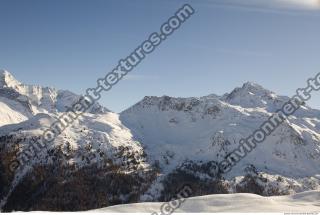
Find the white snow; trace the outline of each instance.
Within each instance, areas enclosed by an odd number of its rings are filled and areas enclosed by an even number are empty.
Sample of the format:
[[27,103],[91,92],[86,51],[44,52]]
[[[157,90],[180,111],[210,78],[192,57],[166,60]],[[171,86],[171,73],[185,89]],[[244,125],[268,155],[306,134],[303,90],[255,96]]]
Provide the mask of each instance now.
[[21,85],[21,83],[15,79],[12,75],[12,74],[5,70],[0,70],[0,88],[6,87],[10,87],[12,88],[19,87],[17,86]]
[[[90,113],[84,114],[63,132],[48,148],[61,146],[65,153],[68,154],[68,144],[76,156],[66,161],[69,165],[74,163],[79,167],[86,165],[86,161],[81,159],[82,155],[94,154],[98,157],[100,149],[110,158],[119,147],[128,147],[130,151],[140,155],[145,151],[149,159],[140,163],[140,168],[147,168],[154,162],[159,161],[161,172],[148,191],[141,196],[141,200],[150,200],[158,197],[163,188],[161,179],[174,170],[186,160],[198,162],[221,161],[239,145],[239,139],[248,137],[254,131],[289,99],[290,97],[280,96],[256,84],[249,82],[222,96],[212,95],[196,98],[146,97],[135,105],[120,114],[113,113],[97,104]],[[233,169],[229,174],[223,175],[231,184],[230,192],[234,191],[233,187],[245,174],[244,168],[252,164],[268,180],[265,185],[265,191],[274,188],[278,188],[285,193],[294,193],[309,190],[319,190],[320,158],[320,111],[306,106],[297,112],[284,123],[271,135],[238,164]],[[0,76],[0,135],[15,134],[17,138],[40,136],[44,130],[74,102],[79,99],[79,95],[67,91],[44,87],[22,84],[6,71],[1,71]],[[46,150],[31,161],[34,163],[49,163]],[[21,150],[29,146],[28,140],[18,143]],[[199,173],[199,178],[207,178],[206,174]],[[279,176],[283,178],[282,182],[276,181]]]
[[0,122],[0,126],[10,124],[21,122],[27,120],[30,115],[31,115],[26,108],[22,106],[19,102],[14,101],[10,101],[9,99],[2,97],[0,97],[0,114],[1,118]]
[[[209,162],[223,160],[227,154],[233,151],[239,144],[240,139],[248,137],[258,128],[277,110],[290,98],[278,95],[256,84],[249,82],[220,97],[213,95],[197,98],[175,98],[166,96],[160,97],[146,97],[138,103],[120,114],[120,118],[124,125],[131,129],[134,137],[144,145],[150,160],[159,162],[164,174],[168,174],[186,160]],[[275,180],[271,175],[281,175],[297,184],[290,192],[299,192],[310,189],[299,182],[298,178],[311,177],[320,173],[320,132],[319,127],[320,111],[305,106],[297,112],[273,132],[264,142],[259,145],[233,168],[231,172],[223,176],[228,179],[244,175],[244,169],[249,165],[254,165],[259,172],[265,172],[271,180]],[[154,189],[148,195],[160,195]],[[275,187],[280,185],[273,183]]]
[[[219,213],[223,212],[236,213],[267,213],[271,212],[278,213],[290,213],[288,212],[296,213],[300,212],[305,213],[320,213],[320,191],[310,191],[288,196],[264,197],[253,194],[224,194],[212,195],[189,198],[183,203],[181,205],[175,212],[194,213]],[[147,213],[160,212],[160,209],[163,203],[139,203],[135,204],[132,204],[113,206],[95,210],[92,212],[117,213]]]
[[[272,115],[274,110],[278,110],[287,98],[277,96],[272,92],[264,89],[260,86],[252,83],[247,83],[241,88],[237,88],[232,92],[219,98],[213,97],[191,98],[147,97],[137,104],[122,113],[120,119],[133,133],[136,138],[145,146],[151,160],[159,160],[165,171],[170,171],[178,166],[185,159],[208,161],[221,161],[225,155],[237,147],[241,138],[245,138],[249,136]],[[298,112],[286,122],[279,126],[275,132],[270,136],[241,162],[237,166],[230,176],[242,175],[244,167],[249,164],[254,164],[259,170],[265,170],[265,166],[271,171],[287,176],[310,176],[320,172],[320,152],[320,136],[318,131],[320,112],[307,107]],[[300,139],[306,144],[297,144]],[[262,98],[267,102],[261,103]],[[225,144],[226,140],[231,144]],[[168,157],[168,153],[173,155]]]

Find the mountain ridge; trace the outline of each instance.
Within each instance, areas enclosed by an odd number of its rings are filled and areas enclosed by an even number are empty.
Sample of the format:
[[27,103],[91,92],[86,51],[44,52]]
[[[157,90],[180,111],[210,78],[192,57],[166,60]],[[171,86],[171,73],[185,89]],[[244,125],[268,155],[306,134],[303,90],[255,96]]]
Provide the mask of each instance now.
[[[0,77],[6,76],[0,92],[0,155],[2,159],[0,163],[0,205],[2,211],[21,210],[63,210],[67,208],[75,210],[85,210],[118,204],[148,201],[166,201],[173,197],[180,184],[190,184],[194,191],[193,196],[209,194],[248,192],[266,196],[291,194],[304,191],[320,189],[320,111],[304,106],[277,128],[275,132],[234,167],[230,173],[223,174],[216,165],[239,146],[239,140],[248,136],[275,112],[289,97],[279,96],[257,84],[248,82],[221,96],[212,94],[201,97],[182,98],[147,96],[129,108],[117,114],[98,104],[88,112],[84,113],[57,138],[51,143],[40,150],[31,147],[32,139],[40,138],[46,128],[81,96],[65,90],[56,90],[52,88],[22,84],[6,71]],[[27,163],[26,167],[12,172],[8,168],[9,163],[16,160]],[[96,190],[96,195],[84,195],[85,190]],[[50,182],[51,187],[43,187]],[[73,189],[65,187],[64,182]],[[28,200],[28,194],[34,197]],[[78,202],[87,202],[84,206]]]

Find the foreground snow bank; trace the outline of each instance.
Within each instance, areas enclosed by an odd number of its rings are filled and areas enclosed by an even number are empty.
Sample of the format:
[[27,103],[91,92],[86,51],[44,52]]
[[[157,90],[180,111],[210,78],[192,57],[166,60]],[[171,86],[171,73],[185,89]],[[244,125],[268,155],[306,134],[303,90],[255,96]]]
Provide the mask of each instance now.
[[[320,212],[320,191],[310,191],[288,196],[264,197],[252,194],[226,194],[212,195],[190,198],[175,212],[282,212]],[[128,212],[132,213],[139,212],[150,213],[155,212],[159,212],[162,203],[139,203],[137,204],[119,205],[95,210],[94,212]]]

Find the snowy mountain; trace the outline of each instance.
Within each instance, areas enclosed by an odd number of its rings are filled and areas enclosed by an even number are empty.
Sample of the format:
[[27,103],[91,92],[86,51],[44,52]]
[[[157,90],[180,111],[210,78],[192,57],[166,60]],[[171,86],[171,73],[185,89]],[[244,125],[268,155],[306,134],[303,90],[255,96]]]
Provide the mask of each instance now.
[[[220,97],[213,95],[197,98],[174,98],[166,96],[160,97],[146,97],[137,104],[121,113],[120,118],[125,125],[130,128],[134,135],[145,147],[146,152],[153,161],[158,164],[163,174],[161,182],[157,181],[151,188],[149,193],[142,197],[143,200],[149,200],[161,196],[168,191],[168,187],[174,188],[182,181],[175,178],[192,178],[192,180],[186,180],[185,183],[195,183],[204,182],[200,186],[198,194],[214,192],[253,192],[263,195],[273,195],[288,194],[308,189],[319,188],[320,158],[320,111],[304,106],[280,126],[276,130],[273,134],[234,167],[230,173],[220,175],[215,164],[220,162],[238,146],[241,138],[246,138],[287,101],[289,97],[280,96],[254,83],[246,83],[241,87]],[[208,182],[223,178],[224,184],[213,189]]]
[[[124,202],[135,201],[151,182],[155,174],[147,162],[141,144],[133,139],[129,129],[122,125],[118,115],[97,104],[87,113],[85,113],[52,142],[39,149],[33,143],[41,139],[43,133],[70,106],[81,97],[68,91],[57,90],[50,88],[43,88],[38,86],[24,85],[14,79],[8,72],[4,71],[1,75],[0,98],[0,117],[1,121],[0,134],[0,207],[2,211],[21,210],[82,210],[106,206]],[[25,163],[27,165],[20,165],[13,173],[10,167],[13,162]]]
[[[29,151],[31,143],[39,139],[44,131],[75,102],[79,100],[80,96],[68,91],[23,84],[18,81],[7,71],[1,71],[0,76],[0,206],[2,211],[21,210],[86,210],[118,204],[148,201],[167,201],[175,195],[177,188],[186,183],[193,187],[193,196],[222,193],[253,193],[266,196],[291,194],[304,191],[320,189],[320,111],[304,106],[280,126],[261,144],[240,162],[229,173],[223,174],[216,166],[237,147],[241,138],[246,138],[287,101],[290,97],[280,96],[254,83],[249,82],[222,96],[212,95],[196,98],[175,98],[167,96],[159,97],[149,96],[118,115],[97,104],[63,132],[60,136],[40,150]],[[12,172],[9,167],[12,162],[25,156],[29,157],[27,165]]]
[[[53,88],[30,85],[26,85],[21,83],[14,78],[9,72],[4,70],[0,70],[0,98],[1,96],[0,105],[0,115],[1,119],[0,125],[10,124],[24,121],[24,120],[28,119],[38,113],[53,113],[64,112],[69,107],[73,104],[80,99],[80,96],[73,93],[69,91],[63,90],[57,90]],[[97,103],[89,112],[93,113],[97,113],[99,112],[103,113],[108,111],[106,108],[102,107]]]

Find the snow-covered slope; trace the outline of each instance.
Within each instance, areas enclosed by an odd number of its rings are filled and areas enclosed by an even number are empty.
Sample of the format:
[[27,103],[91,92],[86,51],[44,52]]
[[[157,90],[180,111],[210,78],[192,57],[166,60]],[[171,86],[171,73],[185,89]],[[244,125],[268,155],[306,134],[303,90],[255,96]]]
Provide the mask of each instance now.
[[[73,104],[80,99],[80,96],[66,90],[57,90],[53,88],[30,85],[23,84],[15,79],[8,71],[4,70],[0,70],[0,118],[5,119],[0,121],[0,126],[2,125],[16,123],[21,122],[39,113],[53,113],[64,112],[69,107]],[[95,113],[104,113],[108,111],[107,109],[103,107],[96,103],[93,108],[88,112]]]
[[[289,97],[280,96],[256,84],[249,82],[231,92],[220,97],[213,95],[197,98],[174,98],[166,96],[160,97],[146,97],[137,104],[121,113],[121,121],[130,128],[134,135],[144,146],[149,158],[160,167],[164,176],[162,181],[173,173],[181,172],[195,175],[203,180],[215,178],[219,175],[215,164],[209,168],[217,173],[209,175],[207,171],[198,171],[205,164],[220,162],[238,146],[240,139],[248,137],[265,121],[289,99]],[[232,169],[230,173],[219,176],[225,178],[231,182],[224,187],[230,192],[237,192],[241,190],[238,186],[246,174],[254,174],[266,182],[255,182],[264,187],[263,191],[257,193],[266,195],[278,193],[286,194],[311,188],[298,181],[303,178],[310,178],[313,183],[318,184],[319,180],[315,176],[320,173],[320,111],[312,109],[308,106],[304,106],[275,130],[276,131]],[[159,196],[163,189],[157,182],[145,199],[149,199],[151,195]],[[277,176],[282,176],[286,178],[283,182],[276,182]],[[271,191],[277,189],[281,187],[280,191]]]
[[[41,139],[44,131],[50,127],[54,121],[78,100],[80,96],[68,91],[57,90],[50,88],[23,84],[15,80],[11,74],[5,71],[0,74],[0,187],[0,211],[41,209],[46,210],[81,210],[105,206],[123,202],[131,202],[139,197],[140,193],[153,181],[154,173],[146,160],[143,148],[140,143],[134,140],[130,130],[123,125],[119,119],[119,115],[97,104],[91,110],[80,117],[52,142],[40,148],[34,143]],[[19,167],[12,172],[11,166],[12,162],[19,162]]]
[[[289,196],[273,197],[264,197],[252,194],[222,194],[188,198],[185,202],[181,204],[181,207],[176,209],[175,212],[186,213],[272,213],[319,213],[320,209],[320,191],[310,191]],[[138,204],[133,204],[113,206],[96,210],[92,212],[117,213],[151,213],[158,212],[159,214],[160,209],[164,203],[136,203]]]
[[[147,97],[121,114],[116,114],[98,104],[79,118],[52,142],[39,149],[32,147],[34,142],[38,140],[46,129],[74,103],[81,97],[69,91],[24,84],[18,81],[8,71],[0,71],[0,211],[23,210],[86,210],[118,204],[146,201],[166,201],[174,196],[177,188],[182,184],[189,184],[194,191],[193,196],[222,193],[253,193],[267,196],[291,194],[308,190],[320,190],[320,111],[304,106],[279,127],[276,131],[239,163],[227,174],[221,174],[216,164],[222,160],[239,145],[239,140],[248,136],[256,129],[290,97],[280,96],[254,83],[248,83],[222,96],[212,95],[197,98]],[[21,160],[27,164],[13,171],[9,167],[16,160]]]

